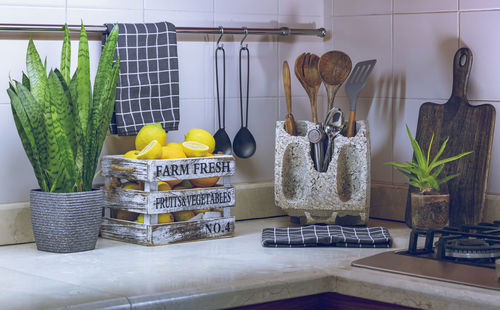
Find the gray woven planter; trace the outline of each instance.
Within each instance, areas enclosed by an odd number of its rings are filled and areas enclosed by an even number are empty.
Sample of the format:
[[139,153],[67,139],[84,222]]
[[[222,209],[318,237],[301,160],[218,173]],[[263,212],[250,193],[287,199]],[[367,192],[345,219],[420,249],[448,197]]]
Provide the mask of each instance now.
[[43,192],[39,190],[32,190],[30,194],[30,203],[32,226],[35,240],[38,250],[59,253],[67,253],[85,251],[94,249],[97,241],[100,225],[102,218],[103,196],[102,190],[95,190],[87,192],[63,193],[55,193]]

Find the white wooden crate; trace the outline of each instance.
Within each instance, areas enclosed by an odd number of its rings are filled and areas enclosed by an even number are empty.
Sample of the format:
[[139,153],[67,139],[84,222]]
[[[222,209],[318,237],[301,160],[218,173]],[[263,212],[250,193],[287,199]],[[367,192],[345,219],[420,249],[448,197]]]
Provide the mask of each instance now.
[[[101,228],[101,237],[144,245],[161,245],[175,242],[228,237],[234,235],[234,217],[230,217],[230,209],[235,203],[235,189],[230,185],[229,178],[235,171],[234,157],[227,155],[216,155],[212,157],[160,160],[141,160],[124,158],[120,155],[103,156],[102,165],[102,173],[106,179],[105,196],[105,214]],[[158,224],[158,214],[201,209],[222,209],[222,217],[181,222],[164,223]],[[162,191],[158,191],[157,183],[161,181],[199,179],[197,178],[220,177],[223,182],[213,187]],[[124,210],[144,214],[144,223],[111,218],[111,209]],[[113,186],[113,182],[119,179],[144,181],[144,190],[129,190]]]

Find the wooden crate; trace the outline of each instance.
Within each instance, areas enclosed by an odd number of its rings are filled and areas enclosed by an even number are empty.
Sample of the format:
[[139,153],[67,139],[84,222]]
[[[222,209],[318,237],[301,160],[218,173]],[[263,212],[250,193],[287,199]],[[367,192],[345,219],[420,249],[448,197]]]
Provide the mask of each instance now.
[[[175,242],[228,237],[234,235],[234,217],[230,217],[230,209],[235,203],[235,191],[229,181],[229,176],[234,174],[235,170],[234,157],[227,155],[216,155],[212,157],[160,160],[141,160],[124,158],[120,155],[103,156],[102,165],[102,173],[106,179],[105,194],[105,214],[101,228],[101,237],[144,245],[162,245]],[[158,224],[158,214],[200,209],[215,209],[223,211],[220,217],[181,222],[164,223]],[[157,182],[162,181],[198,179],[196,178],[220,177],[222,184],[206,188],[198,188],[164,191],[158,191]],[[112,218],[112,209],[129,211],[144,214],[144,223]],[[128,180],[144,181],[144,190],[127,190],[118,186],[123,179]]]

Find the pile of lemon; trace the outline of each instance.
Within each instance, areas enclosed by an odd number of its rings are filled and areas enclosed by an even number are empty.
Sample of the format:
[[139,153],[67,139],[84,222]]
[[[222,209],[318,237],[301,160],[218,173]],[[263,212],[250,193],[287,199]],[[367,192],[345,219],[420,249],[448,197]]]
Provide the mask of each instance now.
[[[194,128],[188,131],[184,137],[184,142],[174,142],[166,143],[167,137],[166,131],[162,127],[160,123],[144,125],[136,136],[135,143],[135,150],[132,150],[123,155],[124,158],[149,160],[154,159],[175,159],[197,157],[205,157],[214,156],[212,153],[215,147],[215,141],[212,135],[208,132],[202,129]],[[162,182],[158,182],[158,191],[163,191],[183,189],[198,187],[210,187],[215,185],[218,181],[220,177],[210,177],[188,180],[174,180]],[[207,212],[208,210],[183,211],[171,213],[159,214],[158,219],[158,223],[167,223],[177,221],[185,221],[193,217],[200,212]],[[144,223],[144,216],[136,213],[121,210],[116,214],[116,218],[131,220]],[[144,186],[142,182],[137,182],[131,181],[122,185],[122,189],[133,190],[144,190]]]

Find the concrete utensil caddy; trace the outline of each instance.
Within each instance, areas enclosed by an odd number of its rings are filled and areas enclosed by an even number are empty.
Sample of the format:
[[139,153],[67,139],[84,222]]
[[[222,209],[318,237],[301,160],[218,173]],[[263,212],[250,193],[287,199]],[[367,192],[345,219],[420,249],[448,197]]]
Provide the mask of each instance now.
[[307,137],[307,132],[315,127],[314,123],[307,121],[296,121],[297,131],[297,136],[291,136],[284,129],[284,121],[278,121],[276,125],[275,166],[275,203],[295,221],[305,224],[323,223],[328,224],[351,225],[366,225],[369,215],[370,191],[370,147],[368,125],[367,121],[362,120],[356,122],[356,133],[354,137],[348,138],[340,134],[335,138],[331,161],[326,172],[319,172],[315,169],[311,154],[311,145]]

